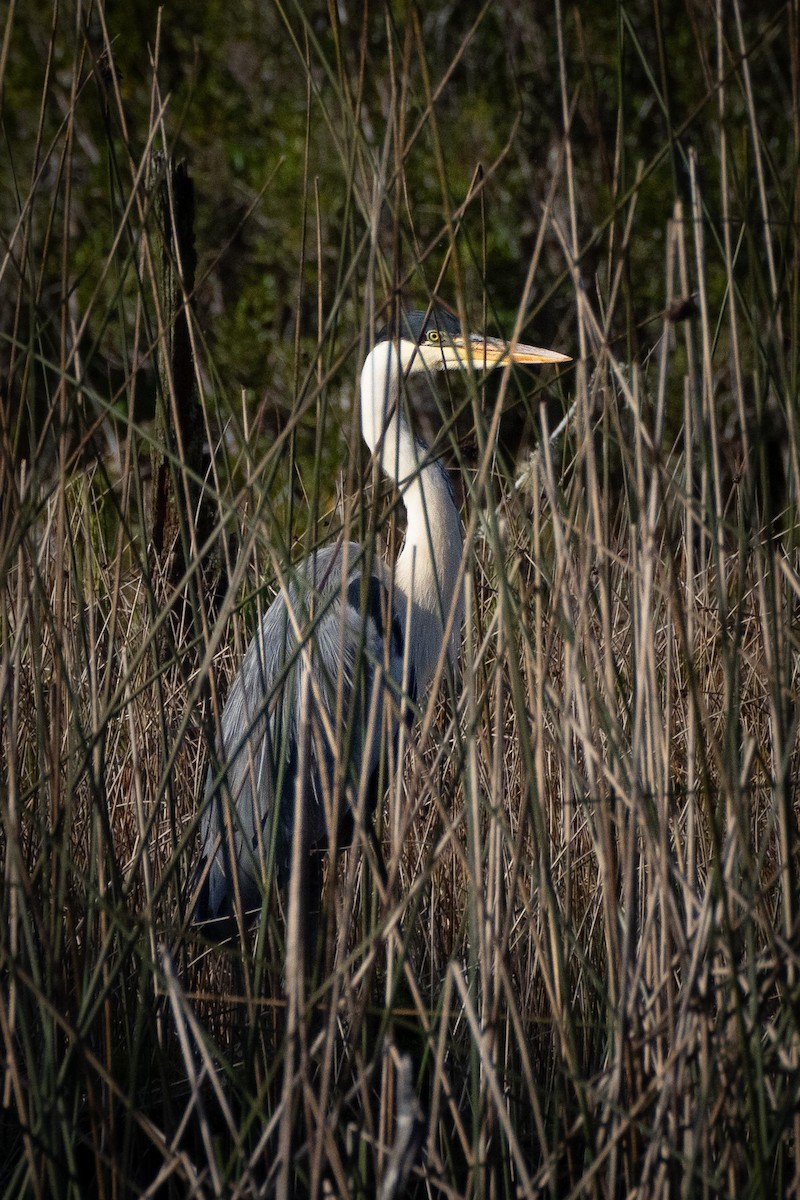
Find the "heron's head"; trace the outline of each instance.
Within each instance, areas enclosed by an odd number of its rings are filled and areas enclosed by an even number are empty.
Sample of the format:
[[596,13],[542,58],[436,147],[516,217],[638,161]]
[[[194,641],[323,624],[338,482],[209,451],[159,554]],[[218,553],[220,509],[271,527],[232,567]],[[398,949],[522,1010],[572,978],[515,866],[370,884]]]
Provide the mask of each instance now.
[[477,371],[487,370],[509,362],[524,364],[551,364],[569,362],[571,357],[559,352],[519,343],[509,344],[503,340],[477,333],[463,334],[458,320],[452,314],[440,309],[433,308],[427,311],[414,311],[402,314],[398,326],[384,328],[377,336],[376,345],[386,342],[397,348],[403,371],[406,375],[442,370],[467,369],[470,362]]
[[[435,309],[403,313],[398,321],[380,331],[362,369],[361,386],[362,435],[373,452],[383,438],[397,407],[397,391],[400,377],[459,369],[465,371],[471,367],[479,373],[510,362],[525,364],[554,364],[571,361],[566,354],[519,343],[509,344],[502,340],[477,333],[463,334],[458,320],[446,311]],[[398,466],[384,454],[381,466],[391,475],[397,477]],[[393,444],[388,453],[396,456],[396,448]]]

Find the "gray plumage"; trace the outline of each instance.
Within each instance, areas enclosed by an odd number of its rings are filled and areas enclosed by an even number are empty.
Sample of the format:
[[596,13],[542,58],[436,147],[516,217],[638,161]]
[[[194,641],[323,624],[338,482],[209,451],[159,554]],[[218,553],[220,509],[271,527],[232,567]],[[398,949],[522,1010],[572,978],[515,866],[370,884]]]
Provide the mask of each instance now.
[[[307,722],[309,769],[304,784],[305,843],[308,850],[322,850],[332,841],[331,810],[338,805],[335,835],[340,844],[349,844],[358,794],[363,792],[365,817],[370,818],[377,802],[387,694],[398,707],[403,679],[403,648],[399,616],[391,611],[387,573],[377,560],[365,582],[362,549],[355,542],[323,548],[294,568],[291,579],[264,616],[233,683],[223,711],[217,756],[222,771],[209,767],[197,878],[203,881],[194,915],[203,922],[233,915],[233,870],[237,869],[242,908],[246,912],[259,906],[271,860],[279,884],[286,882],[291,861],[299,743],[303,721]],[[312,676],[307,713],[300,712],[300,672],[310,669]],[[345,797],[335,795],[334,779],[337,756],[344,771]],[[414,681],[409,678],[408,689],[413,699]],[[341,703],[341,722],[337,722],[337,703]],[[230,814],[231,828],[226,828],[226,812]]]

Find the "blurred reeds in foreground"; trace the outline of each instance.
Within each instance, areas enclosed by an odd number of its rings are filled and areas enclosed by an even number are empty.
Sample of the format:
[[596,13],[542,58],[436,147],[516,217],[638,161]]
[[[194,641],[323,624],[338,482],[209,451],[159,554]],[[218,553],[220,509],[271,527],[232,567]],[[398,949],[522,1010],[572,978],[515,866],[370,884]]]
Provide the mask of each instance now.
[[[558,51],[562,130],[548,158],[535,238],[518,293],[520,337],[555,304],[566,317],[550,341],[577,359],[570,373],[455,382],[437,445],[463,483],[469,601],[461,673],[415,721],[378,822],[389,884],[357,845],[327,871],[325,943],[314,980],[303,975],[286,937],[286,896],[268,896],[259,926],[223,949],[199,939],[186,909],[200,801],[220,705],[249,638],[290,560],[340,533],[392,547],[403,534],[396,497],[375,493],[360,442],[356,385],[367,325],[394,291],[447,298],[477,326],[493,324],[488,195],[490,164],[455,203],[447,181],[447,139],[436,114],[445,76],[427,72],[425,22],[386,23],[393,71],[365,99],[314,24],[290,15],[314,122],[327,115],[349,221],[332,250],[311,169],[302,178],[308,233],[298,264],[298,318],[283,340],[295,380],[282,412],[255,414],[219,374],[185,296],[206,456],[191,470],[175,437],[176,422],[154,205],[159,149],[170,147],[169,102],[158,90],[161,27],[154,37],[150,130],[130,133],[103,5],[77,35],[57,11],[40,104],[60,111],[31,147],[4,147],[17,184],[13,211],[3,212],[0,470],[0,696],[2,1187],[5,1196],[401,1195],[460,1196],[784,1195],[796,1186],[799,1124],[797,800],[798,433],[797,12],[790,5],[755,27],[734,1],[686,21],[703,65],[701,130],[675,122],[657,72],[646,77],[669,134],[651,158],[623,168],[624,77],[612,164],[608,197],[592,197],[574,140],[576,12],[546,14]],[[105,155],[110,233],[103,262],[78,262],[82,163]],[[429,248],[415,240],[405,167],[423,152],[441,189],[438,237]],[[659,245],[659,312],[644,325],[634,319],[633,246],[649,238]],[[637,208],[650,177],[669,156],[680,179],[673,210],[657,228]],[[165,468],[183,518],[170,543],[153,544],[152,478]],[[509,411],[531,442],[521,463],[502,440]],[[774,67],[781,114],[760,108],[764,71]],[[638,24],[620,9],[620,36],[635,61]],[[91,144],[83,114],[93,105],[107,141]],[[453,68],[470,54],[470,39],[449,51]],[[12,6],[4,46],[20,35]]]

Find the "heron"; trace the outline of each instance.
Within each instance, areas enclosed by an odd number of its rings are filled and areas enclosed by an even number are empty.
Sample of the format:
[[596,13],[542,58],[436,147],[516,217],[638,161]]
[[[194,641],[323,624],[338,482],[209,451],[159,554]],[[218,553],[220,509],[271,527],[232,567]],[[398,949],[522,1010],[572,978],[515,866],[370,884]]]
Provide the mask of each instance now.
[[[459,322],[444,309],[409,312],[378,334],[363,364],[360,379],[361,434],[374,460],[398,490],[406,513],[405,541],[392,570],[374,552],[374,547],[347,541],[318,549],[289,572],[281,590],[264,615],[232,683],[221,717],[214,763],[208,769],[202,818],[200,855],[195,874],[195,920],[207,925],[259,910],[271,872],[281,886],[289,879],[295,829],[302,829],[303,855],[320,855],[332,842],[345,847],[352,838],[357,813],[370,823],[386,778],[386,737],[396,738],[401,720],[424,698],[441,657],[455,669],[458,657],[464,600],[459,584],[464,534],[446,468],[412,428],[400,396],[403,379],[446,371],[489,370],[505,363],[556,364],[571,361],[564,353],[463,331]],[[344,784],[344,802],[335,803],[334,781]]]

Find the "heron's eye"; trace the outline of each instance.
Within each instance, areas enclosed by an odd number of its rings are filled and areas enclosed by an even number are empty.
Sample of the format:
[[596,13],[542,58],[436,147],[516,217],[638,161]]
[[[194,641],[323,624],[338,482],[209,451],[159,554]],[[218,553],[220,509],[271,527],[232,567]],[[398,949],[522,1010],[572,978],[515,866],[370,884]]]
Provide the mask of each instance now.
[[427,333],[427,338],[428,342],[434,343],[438,343],[440,339],[439,331],[435,329],[430,329]]

